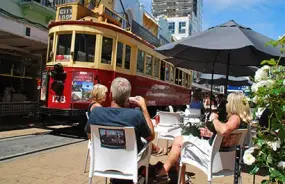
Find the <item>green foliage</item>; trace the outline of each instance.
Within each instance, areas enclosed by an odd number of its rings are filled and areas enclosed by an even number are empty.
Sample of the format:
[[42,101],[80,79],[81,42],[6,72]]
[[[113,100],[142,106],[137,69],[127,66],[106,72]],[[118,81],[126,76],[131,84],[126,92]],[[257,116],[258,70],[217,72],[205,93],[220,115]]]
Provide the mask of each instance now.
[[[259,125],[255,125],[257,134],[253,139],[253,144],[255,145],[255,149],[252,154],[255,158],[255,162],[252,164],[253,168],[249,174],[256,174],[260,168],[264,168],[268,170],[269,174],[269,179],[261,182],[263,184],[279,184],[285,182],[285,169],[282,165],[283,161],[285,165],[285,67],[278,64],[281,57],[277,60],[273,59],[261,61],[261,65],[271,65],[269,66],[265,66],[260,69],[256,72],[255,81],[256,82],[252,85],[256,87],[252,89],[251,96],[257,99],[255,102],[258,108],[268,109],[270,113],[269,114],[269,118],[268,127],[260,127]],[[265,45],[268,46],[270,45],[274,47],[281,45],[282,48],[280,49],[281,55],[285,50],[285,38],[283,35],[282,39],[284,40],[271,41]],[[256,75],[263,75],[262,77]],[[254,113],[258,111],[255,109]],[[264,75],[265,71],[266,75]]]

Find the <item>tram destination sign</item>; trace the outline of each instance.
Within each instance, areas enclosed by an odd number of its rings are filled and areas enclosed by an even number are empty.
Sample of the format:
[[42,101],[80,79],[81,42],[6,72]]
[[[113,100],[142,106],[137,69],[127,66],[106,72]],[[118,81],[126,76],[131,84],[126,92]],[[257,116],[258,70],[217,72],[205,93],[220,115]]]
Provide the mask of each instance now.
[[63,7],[59,9],[59,13],[58,18],[60,20],[70,20],[72,17],[72,8],[71,6],[69,7]]

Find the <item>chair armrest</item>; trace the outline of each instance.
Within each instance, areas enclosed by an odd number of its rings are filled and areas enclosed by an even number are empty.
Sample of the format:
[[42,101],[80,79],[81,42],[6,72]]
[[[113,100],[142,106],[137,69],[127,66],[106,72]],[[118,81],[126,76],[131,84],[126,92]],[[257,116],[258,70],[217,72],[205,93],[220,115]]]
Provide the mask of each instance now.
[[138,158],[140,158],[147,149],[147,148],[151,146],[151,142],[147,142],[142,149],[138,154]]

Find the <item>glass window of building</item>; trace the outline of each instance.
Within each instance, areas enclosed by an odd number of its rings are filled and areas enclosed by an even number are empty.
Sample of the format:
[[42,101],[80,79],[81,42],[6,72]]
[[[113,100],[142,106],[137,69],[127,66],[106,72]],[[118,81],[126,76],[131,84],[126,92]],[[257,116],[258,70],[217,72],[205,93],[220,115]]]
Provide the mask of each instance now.
[[179,22],[179,34],[183,34],[186,33],[186,22]]
[[154,61],[154,77],[157,77],[158,79],[159,71],[159,61],[161,61],[157,58],[155,58]]
[[193,11],[195,15],[196,17],[197,15],[197,0],[193,0]]
[[144,64],[145,52],[144,52],[140,50],[138,50],[137,61],[137,72],[142,73],[144,73]]
[[175,22],[169,22],[168,24],[168,28],[171,33],[174,34],[175,32]]
[[148,75],[152,75],[152,63],[153,57],[151,55],[147,54],[146,57],[146,74]]
[[72,34],[71,33],[69,34],[59,34],[58,37],[58,41],[57,50],[56,54],[59,55],[70,55],[71,42],[72,38]]
[[75,45],[74,60],[77,61],[94,62],[95,47],[96,39],[96,35],[80,34],[76,34],[75,43]]
[[112,38],[104,37],[103,36],[102,49],[101,63],[107,64],[111,64],[112,54],[113,44],[113,40]]
[[49,44],[48,49],[49,47],[48,51],[47,55],[48,55],[47,59],[49,60],[46,62],[49,62],[53,60],[53,55],[51,53],[53,49],[54,34],[53,33],[49,35]]
[[125,56],[125,67],[123,68],[128,69],[130,69],[130,65],[131,55],[131,47],[128,45],[126,45]]
[[123,46],[124,46],[122,42],[118,42],[117,49],[117,55],[116,66],[118,67],[122,67],[123,55]]

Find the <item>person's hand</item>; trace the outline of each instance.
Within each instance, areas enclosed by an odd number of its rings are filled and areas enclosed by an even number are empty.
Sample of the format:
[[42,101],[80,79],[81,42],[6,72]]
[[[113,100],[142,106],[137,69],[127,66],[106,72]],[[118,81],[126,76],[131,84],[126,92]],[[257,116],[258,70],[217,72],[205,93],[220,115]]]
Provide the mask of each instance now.
[[135,96],[137,97],[130,97],[129,99],[131,103],[135,103],[136,104],[142,109],[146,108],[146,103],[144,98],[140,96]]
[[214,134],[207,128],[200,128],[200,133],[201,137],[210,137]]
[[212,120],[217,119],[219,118],[219,115],[215,113],[211,113],[210,117],[210,121],[214,121]]

